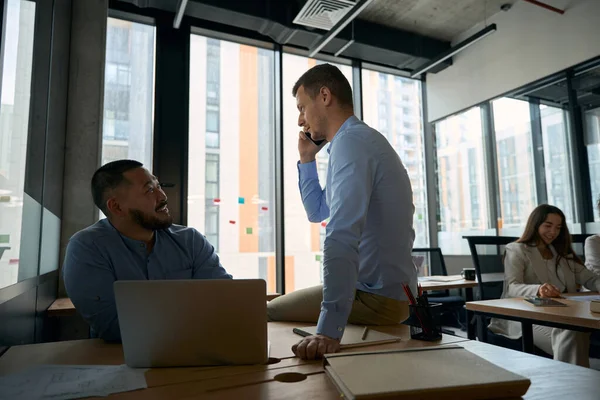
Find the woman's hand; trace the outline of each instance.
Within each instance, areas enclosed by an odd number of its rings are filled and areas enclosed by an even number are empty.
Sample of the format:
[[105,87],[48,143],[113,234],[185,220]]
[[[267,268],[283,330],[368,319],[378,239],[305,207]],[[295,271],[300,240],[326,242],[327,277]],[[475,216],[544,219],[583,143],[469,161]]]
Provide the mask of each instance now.
[[561,297],[561,293],[559,289],[555,286],[549,283],[543,283],[538,290],[538,297],[549,298],[554,298]]

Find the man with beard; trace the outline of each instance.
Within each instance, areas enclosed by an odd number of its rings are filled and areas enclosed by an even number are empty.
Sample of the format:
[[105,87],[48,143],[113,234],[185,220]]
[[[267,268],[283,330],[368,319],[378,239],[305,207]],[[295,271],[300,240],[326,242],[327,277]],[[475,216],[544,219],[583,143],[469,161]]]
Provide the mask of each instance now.
[[172,224],[173,219],[167,206],[167,197],[157,179],[137,161],[119,160],[104,165],[94,173],[91,183],[92,194],[95,205],[108,217],[74,235],[70,240],[67,248],[63,270],[63,276],[67,293],[78,311],[91,327],[92,337],[99,337],[109,341],[120,341],[120,332],[113,288],[113,283],[118,280],[201,279],[232,279],[221,265],[214,248],[197,229]]

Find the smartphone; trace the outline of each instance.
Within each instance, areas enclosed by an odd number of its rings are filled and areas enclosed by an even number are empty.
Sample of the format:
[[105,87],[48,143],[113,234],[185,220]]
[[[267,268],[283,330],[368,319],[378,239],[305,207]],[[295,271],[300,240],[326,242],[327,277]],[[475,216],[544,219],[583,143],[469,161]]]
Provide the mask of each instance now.
[[316,140],[316,141],[312,139],[310,132],[306,131],[304,133],[316,146],[320,146],[321,144],[325,142],[325,140]]

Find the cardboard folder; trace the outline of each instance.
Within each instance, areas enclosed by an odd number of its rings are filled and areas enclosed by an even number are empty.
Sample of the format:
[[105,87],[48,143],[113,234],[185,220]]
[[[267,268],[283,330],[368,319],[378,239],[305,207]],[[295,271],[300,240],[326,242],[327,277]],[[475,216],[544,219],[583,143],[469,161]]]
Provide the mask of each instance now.
[[[401,340],[400,337],[380,332],[370,328],[367,335],[363,340],[362,335],[364,331],[364,327],[355,325],[347,325],[340,343],[340,349],[348,348],[366,346],[396,342]],[[294,328],[293,332],[301,336],[308,336],[316,334],[316,326],[309,326],[311,327]]]
[[459,346],[441,346],[425,348],[370,352],[329,354],[324,357],[324,370],[346,399],[459,399],[463,400],[474,399],[518,398],[526,393],[530,385],[530,380],[495,365]]

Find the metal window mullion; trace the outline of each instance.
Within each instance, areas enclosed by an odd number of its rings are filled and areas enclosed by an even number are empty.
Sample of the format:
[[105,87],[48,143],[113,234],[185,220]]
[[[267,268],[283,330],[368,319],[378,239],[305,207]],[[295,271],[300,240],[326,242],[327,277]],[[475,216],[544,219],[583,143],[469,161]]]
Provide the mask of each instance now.
[[500,191],[499,184],[496,144],[495,130],[493,112],[493,107],[490,101],[481,105],[481,112],[483,136],[485,155],[485,164],[488,183],[487,187],[488,191],[488,215],[491,225],[495,227],[497,236],[499,233],[499,229],[498,222],[501,215],[501,208],[499,192]]
[[276,237],[275,255],[276,267],[276,288],[278,293],[285,294],[285,243],[284,200],[284,131],[283,126],[284,122],[283,115],[283,53],[281,45],[277,45],[275,49],[273,82],[275,111],[274,115],[275,151],[275,219],[276,225],[275,229]]
[[362,120],[363,118],[363,110],[362,95],[363,91],[362,84],[362,62],[359,60],[353,60],[352,63],[353,97],[354,108],[354,112],[357,117]]
[[437,217],[438,213],[437,208],[437,182],[435,172],[435,166],[436,152],[433,128],[433,124],[428,122],[426,82],[422,80],[421,85],[422,107],[423,145],[424,147],[425,169],[425,180],[427,199],[428,226],[429,236],[429,247],[439,247],[437,231]]
[[529,101],[531,128],[531,141],[533,150],[534,174],[535,184],[538,204],[544,204],[548,203],[548,196],[545,169],[543,138],[541,119],[540,102],[536,99]]

